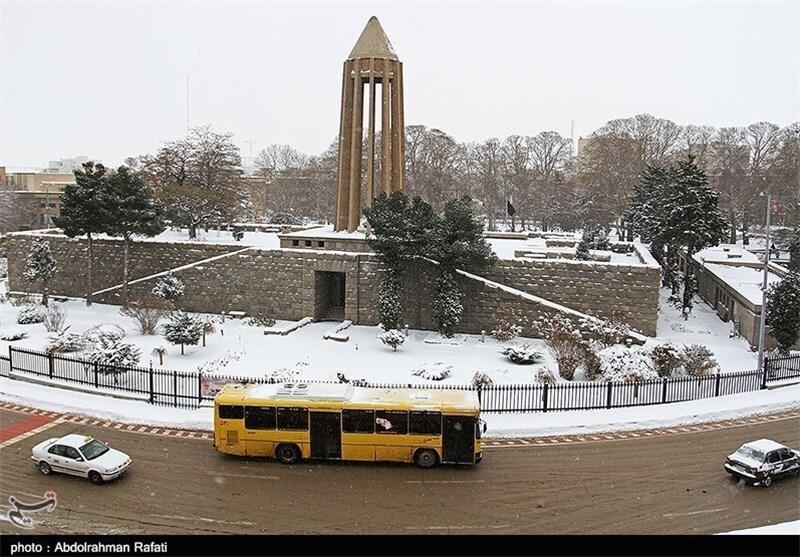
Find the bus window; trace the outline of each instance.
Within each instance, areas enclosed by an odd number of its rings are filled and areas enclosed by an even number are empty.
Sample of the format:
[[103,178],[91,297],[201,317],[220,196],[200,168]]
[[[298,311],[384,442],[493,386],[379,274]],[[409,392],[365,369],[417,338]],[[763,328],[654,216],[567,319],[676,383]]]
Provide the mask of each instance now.
[[243,406],[233,405],[219,405],[219,419],[242,419],[244,413]]
[[408,429],[408,412],[404,411],[376,411],[376,416],[375,420],[376,426],[376,433],[381,434],[406,434]]
[[411,434],[430,435],[441,435],[441,413],[428,411],[411,411],[409,417],[409,431]]
[[274,430],[276,427],[276,409],[272,407],[245,406],[245,429]]
[[374,433],[375,429],[375,412],[372,410],[348,410],[346,409],[342,411],[342,428],[345,433]]
[[290,407],[279,407],[277,410],[277,423],[278,429],[289,430],[308,430],[308,408]]

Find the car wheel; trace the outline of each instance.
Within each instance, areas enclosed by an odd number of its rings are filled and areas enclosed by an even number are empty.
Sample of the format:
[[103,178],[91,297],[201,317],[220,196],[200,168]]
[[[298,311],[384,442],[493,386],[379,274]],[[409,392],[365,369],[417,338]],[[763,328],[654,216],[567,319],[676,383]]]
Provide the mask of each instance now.
[[421,468],[431,468],[435,466],[438,462],[438,457],[437,453],[433,450],[429,449],[423,449],[417,451],[414,456],[414,460],[415,464]]
[[103,479],[99,472],[93,470],[89,472],[88,477],[88,478],[93,484],[98,485],[103,483]]
[[41,461],[38,466],[38,467],[40,471],[43,475],[47,475],[51,474],[52,470],[51,466],[46,462],[45,461]]
[[282,464],[295,464],[300,458],[300,452],[297,446],[293,444],[282,444],[277,447],[276,452],[276,457]]
[[769,487],[772,483],[772,477],[768,475],[764,477],[765,478],[761,481],[761,485],[765,488]]

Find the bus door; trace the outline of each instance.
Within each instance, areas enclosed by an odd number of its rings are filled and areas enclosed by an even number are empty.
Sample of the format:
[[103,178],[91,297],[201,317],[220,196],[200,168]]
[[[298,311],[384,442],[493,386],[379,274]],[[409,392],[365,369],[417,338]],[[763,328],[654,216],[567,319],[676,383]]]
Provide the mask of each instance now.
[[341,414],[338,412],[318,412],[312,411],[310,414],[310,432],[311,458],[336,459],[341,458]]
[[471,416],[451,416],[445,415],[443,418],[443,456],[442,461],[452,463],[466,463],[470,464],[474,463],[475,455],[474,451],[475,419]]

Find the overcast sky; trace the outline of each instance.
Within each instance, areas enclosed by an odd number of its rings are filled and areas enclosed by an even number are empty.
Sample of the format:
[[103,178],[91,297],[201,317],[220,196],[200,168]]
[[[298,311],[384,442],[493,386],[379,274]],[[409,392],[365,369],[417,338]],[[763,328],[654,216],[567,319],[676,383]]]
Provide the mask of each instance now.
[[0,163],[12,167],[44,166],[50,160],[83,154],[116,165],[128,156],[155,151],[162,142],[182,137],[186,126],[186,75],[190,78],[190,123],[232,132],[244,156],[271,143],[288,143],[311,155],[323,151],[337,134],[342,64],[370,16],[377,15],[404,65],[406,123],[438,127],[462,141],[554,130],[568,136],[574,120],[575,137],[588,134],[610,119],[646,112],[683,124],[742,125],[766,119],[782,126],[800,118],[800,3],[795,0],[746,2],[479,2],[469,3],[271,2],[138,2],[0,1]]

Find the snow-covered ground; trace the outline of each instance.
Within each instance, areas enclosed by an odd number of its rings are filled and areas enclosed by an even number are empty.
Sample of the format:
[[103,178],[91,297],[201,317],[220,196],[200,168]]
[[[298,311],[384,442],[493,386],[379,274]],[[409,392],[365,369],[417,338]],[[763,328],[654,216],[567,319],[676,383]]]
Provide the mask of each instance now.
[[663,287],[660,292],[659,310],[657,326],[657,337],[647,342],[646,347],[662,342],[671,342],[677,344],[702,344],[712,350],[722,372],[752,370],[757,368],[757,354],[751,351],[748,343],[740,337],[735,339],[730,336],[734,324],[723,322],[712,308],[696,297],[692,313],[688,320],[684,320],[680,312],[668,303],[669,290]]
[[[482,343],[480,335],[467,335],[464,344],[430,344],[423,341],[432,334],[427,331],[410,330],[405,343],[396,353],[377,339],[382,330],[373,326],[352,326],[345,331],[349,338],[348,342],[324,340],[324,336],[336,323],[312,323],[284,336],[263,334],[263,328],[246,325],[244,320],[232,319],[216,324],[217,332],[207,337],[207,346],[186,346],[185,355],[180,355],[180,347],[169,344],[161,335],[145,336],[139,333],[133,320],[120,314],[117,306],[96,304],[88,309],[81,299],[62,302],[70,332],[81,333],[99,324],[117,324],[127,332],[126,341],[137,345],[142,351],[141,364],[151,361],[158,367],[158,358],[152,354],[155,347],[166,347],[163,368],[193,372],[203,365],[204,371],[251,377],[299,377],[307,379],[336,380],[338,372],[351,379],[365,379],[375,382],[408,383],[425,383],[425,379],[413,374],[421,370],[449,370],[450,376],[441,382],[445,384],[468,384],[476,371],[487,373],[496,384],[531,383],[538,367],[558,368],[542,340],[518,338],[510,343],[501,343],[488,335]],[[695,305],[693,315],[686,322],[666,301],[667,290],[662,290],[657,337],[647,341],[646,347],[667,341],[685,344],[699,343],[708,346],[713,352],[723,372],[756,369],[756,356],[741,338],[729,338],[730,324],[722,323],[710,307],[700,302]],[[9,345],[43,351],[50,335],[42,324],[20,325],[15,322],[19,308],[7,303],[0,303],[0,336],[13,332],[26,332],[27,338],[12,342],[0,340],[0,353],[7,353]],[[502,346],[528,344],[542,353],[542,362],[532,365],[515,365],[500,354]],[[226,360],[225,366],[215,362]],[[289,324],[281,321],[276,326]]]
[[[127,331],[126,342],[134,343],[142,349],[142,363],[147,364],[151,359],[157,367],[159,358],[152,355],[153,348],[167,347],[163,368],[194,372],[199,366],[229,355],[233,356],[227,365],[216,370],[221,373],[253,377],[263,377],[278,373],[284,376],[296,375],[306,379],[336,380],[338,373],[344,373],[349,379],[361,378],[376,382],[425,383],[421,377],[413,375],[413,371],[423,368],[433,370],[449,368],[451,375],[442,382],[453,384],[468,384],[476,371],[488,373],[496,383],[531,383],[535,368],[545,365],[556,367],[542,340],[516,339],[514,344],[530,343],[544,354],[541,363],[527,366],[512,364],[499,351],[505,344],[487,336],[484,343],[479,335],[468,335],[464,344],[456,345],[424,343],[430,332],[411,330],[402,348],[395,353],[376,338],[383,330],[369,326],[352,326],[345,331],[350,338],[348,343],[322,339],[337,323],[327,322],[312,323],[287,335],[264,335],[263,328],[250,326],[243,320],[231,319],[216,324],[218,331],[207,337],[207,346],[186,346],[185,355],[180,355],[180,347],[171,345],[161,336],[144,336],[139,333],[133,320],[121,315],[117,306],[95,304],[88,309],[81,299],[63,302],[71,332],[80,333],[98,324],[117,324]],[[43,350],[50,335],[42,324],[16,325],[17,307],[0,303],[0,335],[13,331],[27,332],[27,338],[12,342],[0,340],[0,353],[6,354],[10,344],[16,347]]]
[[[727,419],[749,415],[774,412],[784,409],[797,407],[800,399],[800,385],[702,400],[652,406],[584,411],[503,414],[487,413],[483,415],[488,425],[487,436],[534,436],[580,434],[664,427]],[[151,405],[144,401],[126,400],[56,388],[0,377],[0,400],[61,412],[82,414],[114,421],[211,430],[213,416],[209,406],[193,410]]]
[[794,535],[796,536],[800,535],[800,521],[791,521],[787,522],[760,527],[721,533],[724,535]]

